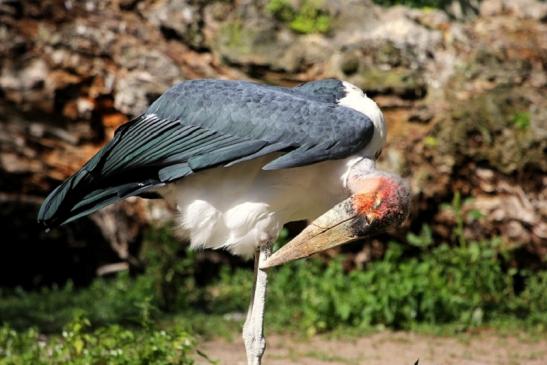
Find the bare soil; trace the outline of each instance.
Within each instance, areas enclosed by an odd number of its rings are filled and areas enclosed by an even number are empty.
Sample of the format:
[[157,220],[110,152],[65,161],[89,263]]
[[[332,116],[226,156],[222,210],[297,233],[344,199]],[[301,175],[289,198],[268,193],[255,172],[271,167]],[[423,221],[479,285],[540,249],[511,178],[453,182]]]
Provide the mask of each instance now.
[[[304,339],[288,335],[271,335],[267,337],[268,345],[263,361],[264,365],[281,365],[290,364],[313,365],[388,365],[392,364],[403,365],[413,365],[419,359],[419,365],[547,365],[547,338],[533,338],[527,335],[501,335],[491,332],[453,337],[447,337],[401,332],[390,332],[386,331],[357,338],[340,338],[334,339],[318,336],[308,339]],[[246,365],[243,343],[238,338],[229,341],[221,339],[203,342],[198,348],[221,365]],[[197,358],[197,364],[210,364],[202,358]]]

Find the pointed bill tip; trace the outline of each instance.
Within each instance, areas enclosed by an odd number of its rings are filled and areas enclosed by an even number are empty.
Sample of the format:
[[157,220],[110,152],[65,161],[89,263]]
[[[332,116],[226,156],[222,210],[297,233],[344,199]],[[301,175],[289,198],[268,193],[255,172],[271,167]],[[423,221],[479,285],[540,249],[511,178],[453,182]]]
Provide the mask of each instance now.
[[[306,241],[302,240],[301,234],[282,247],[271,255],[267,260],[260,264],[259,268],[262,270],[268,269],[295,260],[309,256],[313,254],[315,250],[311,250],[303,244]],[[309,234],[304,236],[309,239]]]
[[306,255],[299,255],[298,252],[287,250],[283,250],[283,248],[276,252],[265,261],[258,266],[262,270],[266,270],[271,268],[277,266],[281,265],[287,262],[295,260],[306,257]]

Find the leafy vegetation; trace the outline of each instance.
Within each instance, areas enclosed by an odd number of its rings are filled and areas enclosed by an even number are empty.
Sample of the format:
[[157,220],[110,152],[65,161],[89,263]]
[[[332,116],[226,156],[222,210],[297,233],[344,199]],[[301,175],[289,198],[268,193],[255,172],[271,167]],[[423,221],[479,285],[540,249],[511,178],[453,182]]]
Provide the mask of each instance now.
[[[267,312],[270,324],[275,324],[279,328],[296,327],[311,333],[333,329],[342,326],[364,329],[379,325],[399,329],[412,329],[422,325],[450,325],[460,330],[510,318],[543,330],[547,322],[547,306],[542,297],[547,288],[547,272],[533,274],[525,270],[503,269],[509,263],[510,253],[502,248],[499,241],[470,242],[463,246],[453,247],[443,244],[432,248],[426,233],[423,239],[416,240],[413,246],[391,242],[384,258],[380,261],[371,263],[365,270],[344,271],[341,258],[326,265],[317,260],[299,262],[288,265],[274,273],[270,282],[268,303],[274,309]],[[224,275],[222,281],[224,302],[231,298],[239,298],[248,288],[250,277],[247,272],[239,271]],[[517,275],[529,283],[521,294],[514,291],[513,281]],[[237,303],[234,307],[241,306],[245,303]]]
[[528,112],[518,112],[513,116],[512,121],[515,127],[521,130],[526,130],[530,127],[531,121],[530,113]]
[[[478,242],[465,240],[455,235],[456,247],[445,244],[435,245],[429,226],[424,226],[419,234],[408,234],[408,244],[391,242],[382,260],[370,263],[365,269],[346,272],[343,267],[343,256],[327,264],[318,259],[295,262],[274,271],[270,282],[268,302],[271,306],[269,324],[280,329],[291,328],[311,332],[330,330],[340,326],[364,328],[379,325],[395,328],[411,329],[421,324],[434,325],[452,324],[461,329],[507,319],[517,320],[542,329],[547,323],[547,306],[542,295],[547,289],[547,271],[535,272],[511,267],[512,252],[495,239]],[[70,284],[61,289],[50,289],[37,293],[16,292],[5,293],[0,303],[0,320],[18,329],[36,325],[42,332],[55,332],[81,312],[96,325],[122,324],[141,328],[173,316],[179,316],[189,331],[208,332],[203,322],[212,317],[220,318],[229,313],[244,312],[252,285],[252,272],[242,268],[224,268],[214,280],[204,287],[196,286],[192,254],[173,265],[151,265],[148,272],[134,279],[123,273],[113,280],[96,280],[92,286],[83,290],[75,290]],[[513,288],[516,279],[525,283],[524,290],[518,291]],[[175,291],[168,298],[161,292]],[[157,234],[166,235],[165,230],[159,230]],[[161,247],[170,247],[164,241]]]
[[324,1],[320,0],[302,0],[297,8],[293,7],[289,1],[285,0],[270,0],[267,6],[267,10],[277,19],[288,25],[290,29],[298,33],[306,34],[313,33],[327,33],[331,27],[331,17],[327,11],[322,6]]
[[6,325],[0,328],[0,365],[18,365],[31,364],[35,365],[50,364],[106,364],[117,365],[160,364],[189,365],[194,363],[190,355],[194,350],[194,340],[186,333],[182,331],[148,330],[129,330],[116,325],[91,330],[89,320],[81,316],[77,316],[74,320],[67,324],[63,330],[61,336],[51,336],[47,338],[41,336],[36,329],[30,329],[18,332]]
[[[41,332],[49,333],[58,332],[77,315],[84,314],[95,325],[105,325],[115,323],[133,326],[139,326],[154,316],[157,311],[154,306],[156,302],[153,278],[147,275],[140,276],[134,279],[130,278],[127,273],[123,273],[114,280],[95,280],[91,286],[82,290],[76,290],[70,282],[64,288],[45,288],[38,292],[26,292],[22,290],[8,291],[1,292],[0,307],[0,322],[8,323],[12,326],[19,329],[35,326],[39,328]],[[142,313],[146,313],[146,320]]]
[[[296,330],[310,334],[338,329],[355,329],[361,332],[370,328],[387,327],[396,329],[443,328],[458,331],[478,326],[506,326],[526,328],[544,332],[547,324],[547,271],[532,271],[514,265],[516,254],[496,238],[472,242],[465,237],[465,224],[481,217],[480,212],[464,211],[465,199],[455,193],[452,203],[442,206],[454,216],[455,226],[451,242],[437,243],[430,227],[424,224],[420,232],[408,234],[406,243],[390,242],[383,259],[371,262],[365,268],[345,271],[342,256],[328,263],[318,259],[297,261],[272,271],[268,295],[267,325],[274,330]],[[112,279],[97,279],[90,287],[78,290],[71,285],[34,292],[15,290],[0,292],[0,364],[46,363],[87,364],[104,363],[106,354],[117,354],[109,363],[116,364],[167,363],[190,364],[189,355],[193,351],[193,340],[188,334],[211,334],[234,333],[239,330],[252,287],[252,273],[250,268],[223,266],[219,272],[207,272],[209,277],[204,283],[199,254],[188,252],[172,237],[168,228],[150,230],[143,252],[147,267],[144,273],[133,278],[125,272]],[[287,240],[286,233],[280,241]]]
[[[364,329],[374,326],[385,326],[397,329],[414,329],[421,326],[437,326],[450,325],[455,331],[483,325],[517,323],[543,332],[547,324],[547,303],[544,299],[544,294],[547,290],[547,271],[533,272],[523,268],[512,267],[514,253],[495,238],[481,241],[469,241],[465,236],[465,224],[481,218],[483,214],[474,210],[464,212],[463,206],[468,200],[455,193],[452,203],[441,205],[454,216],[455,224],[451,243],[436,244],[430,227],[424,224],[419,234],[408,233],[405,244],[390,242],[383,259],[370,264],[362,270],[344,271],[342,257],[326,264],[318,260],[301,261],[289,264],[274,272],[269,284],[268,303],[275,309],[267,312],[268,322],[280,328],[297,328],[312,333],[334,329],[341,326]],[[220,303],[233,303],[228,309],[244,308],[246,302],[241,300],[251,289],[251,272],[239,269],[232,272],[224,271],[216,285]],[[516,287],[516,281],[525,283],[523,290]]]

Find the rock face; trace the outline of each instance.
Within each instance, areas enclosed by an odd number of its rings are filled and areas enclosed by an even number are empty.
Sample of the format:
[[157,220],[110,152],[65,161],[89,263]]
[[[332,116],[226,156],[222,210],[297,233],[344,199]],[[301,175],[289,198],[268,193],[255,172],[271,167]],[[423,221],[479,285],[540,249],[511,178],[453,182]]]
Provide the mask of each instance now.
[[[305,0],[215,1],[193,0],[104,0],[31,2],[16,0],[0,3],[0,119],[3,127],[0,136],[0,191],[5,201],[32,201],[32,210],[46,193],[78,167],[109,139],[116,127],[144,110],[150,102],[176,81],[195,78],[237,78],[289,85],[316,78],[335,77],[357,84],[376,99],[385,112],[389,126],[388,144],[380,164],[410,177],[416,199],[412,230],[427,222],[440,237],[449,236],[453,219],[439,208],[439,203],[450,201],[456,191],[469,198],[462,208],[465,212],[482,211],[482,217],[467,225],[470,238],[497,235],[544,258],[546,253],[547,228],[546,177],[547,65],[547,3],[533,0],[483,0],[474,15],[458,20],[439,10],[423,10],[400,7],[383,8],[368,1]],[[115,242],[115,252],[124,259],[129,255],[128,242],[138,241],[139,231],[113,235],[107,217],[93,219],[105,242]],[[121,204],[114,213],[132,216],[142,225],[147,223],[147,208],[141,201]],[[22,236],[13,240],[30,240]]]

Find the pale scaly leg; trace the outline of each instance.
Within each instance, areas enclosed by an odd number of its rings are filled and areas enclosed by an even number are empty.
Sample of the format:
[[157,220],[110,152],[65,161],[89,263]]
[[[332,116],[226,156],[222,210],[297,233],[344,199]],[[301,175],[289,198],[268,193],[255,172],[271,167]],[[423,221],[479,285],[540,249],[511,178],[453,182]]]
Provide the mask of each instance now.
[[254,272],[253,285],[249,305],[245,321],[243,327],[242,336],[244,343],[246,351],[247,359],[247,363],[250,364],[252,363],[252,351],[251,351],[253,340],[253,329],[251,323],[251,319],[253,308],[257,279],[258,268],[260,255],[260,250],[257,248],[255,252],[254,259]]
[[265,350],[266,346],[264,335],[264,313],[266,296],[267,280],[267,271],[259,269],[261,263],[263,263],[271,254],[272,247],[271,242],[261,246],[257,255],[259,260],[255,260],[255,283],[253,293],[251,306],[244,327],[243,334],[247,355],[248,365],[261,365],[261,360]]

